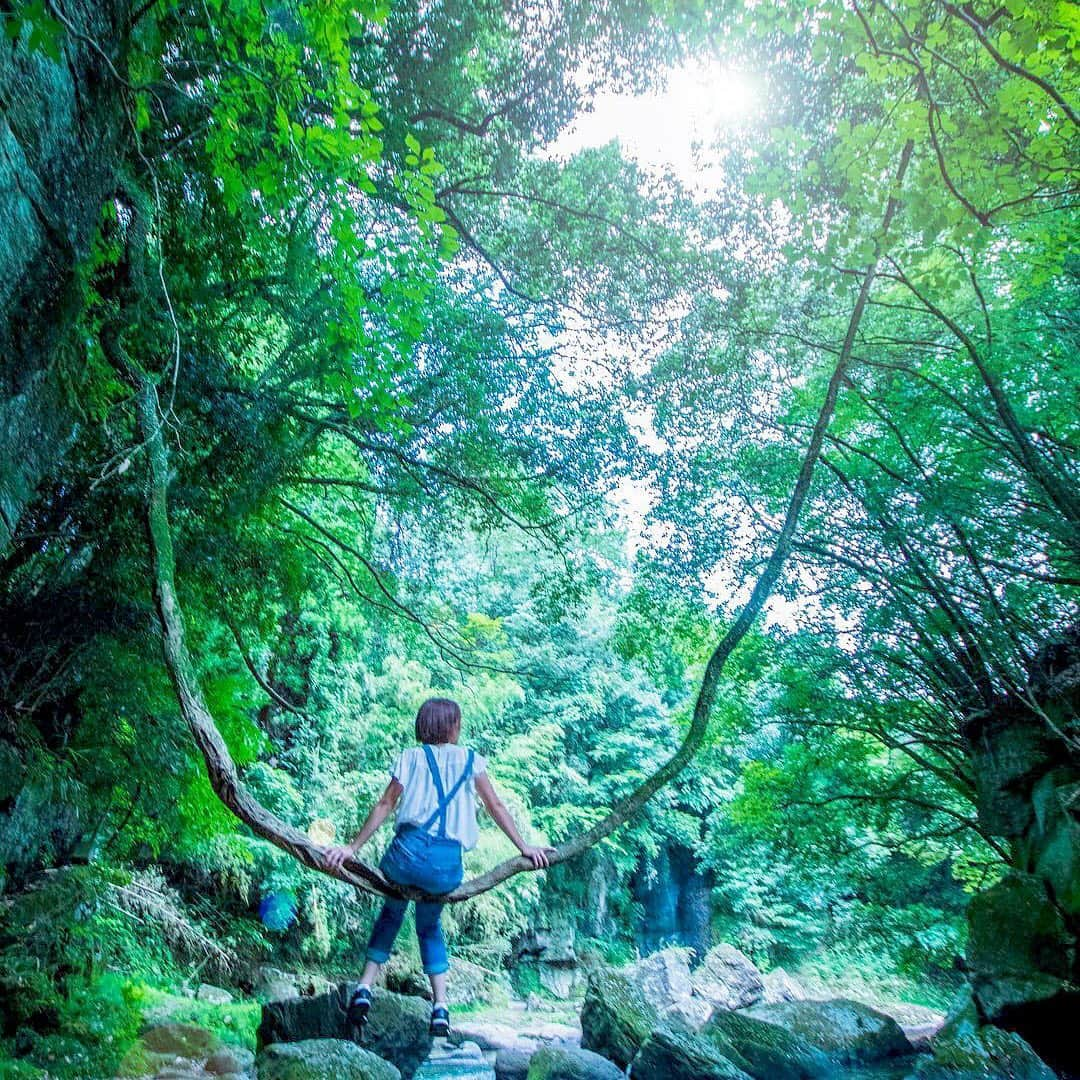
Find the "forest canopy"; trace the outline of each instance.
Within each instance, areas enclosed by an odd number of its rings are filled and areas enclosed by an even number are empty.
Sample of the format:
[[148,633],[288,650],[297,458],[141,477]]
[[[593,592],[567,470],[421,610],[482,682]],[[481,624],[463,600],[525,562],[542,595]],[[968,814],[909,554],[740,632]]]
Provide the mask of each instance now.
[[[446,916],[462,956],[491,969],[516,968],[523,936],[561,918],[585,951],[619,962],[664,944],[730,941],[758,963],[919,983],[927,1004],[943,1005],[963,981],[968,903],[1016,871],[1037,876],[1074,932],[1080,915],[1080,720],[1052,681],[1075,658],[1080,548],[1077,208],[1080,16],[1060,0],[672,4],[651,0],[398,0],[15,0],[0,6],[0,888],[0,1037],[75,1038],[118,974],[133,987],[203,972],[223,981],[270,957],[347,973],[359,959],[374,899],[316,870],[318,849],[357,830],[426,696],[451,695],[513,812],[566,859],[544,876],[508,875],[512,847],[488,828],[468,867],[478,886]],[[686,130],[690,103],[669,92],[687,72],[725,112],[705,112],[699,144],[664,162],[639,148]],[[1016,777],[1004,812],[989,734],[999,721],[1053,765]],[[705,883],[705,915],[658,926],[655,899],[679,874]]]

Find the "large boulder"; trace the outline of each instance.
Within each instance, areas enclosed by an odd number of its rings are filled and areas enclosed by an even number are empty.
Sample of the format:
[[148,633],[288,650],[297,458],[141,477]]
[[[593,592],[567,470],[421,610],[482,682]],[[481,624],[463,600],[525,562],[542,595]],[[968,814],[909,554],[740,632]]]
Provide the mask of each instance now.
[[597,1052],[625,1070],[660,1021],[657,1011],[647,1002],[640,989],[623,976],[609,969],[601,969],[591,974],[581,1012],[582,1046]]
[[[412,1077],[432,1049],[433,1040],[429,1032],[430,1008],[422,999],[398,995],[388,991],[375,989],[364,1035],[364,1045],[380,1056],[394,1063],[406,1080]],[[345,984],[343,999],[346,1004],[357,984]]]
[[298,976],[269,965],[256,965],[250,978],[251,993],[260,1001],[273,1001],[299,997],[301,988]]
[[[428,1031],[430,1009],[422,999],[400,995],[378,988],[374,994],[365,1035],[365,1045],[376,1054],[392,1062],[407,1080],[412,1076],[431,1048],[432,1039]],[[265,1003],[262,1008],[262,1019],[257,1032],[258,1046],[318,1039],[348,1039],[351,1035],[346,1022],[346,1006],[357,983],[343,983],[332,992]]]
[[212,1004],[230,1004],[233,1000],[233,996],[231,992],[223,988],[207,983],[201,983],[198,987],[195,994],[196,1000]]
[[658,1027],[646,1040],[631,1065],[629,1074],[632,1080],[751,1080],[750,1076],[722,1053],[715,1043],[689,1032],[680,1032]]
[[670,947],[647,956],[629,969],[629,975],[648,1000],[662,1010],[690,997],[694,993],[689,964],[690,949],[678,947]]
[[1073,1018],[1080,1013],[1080,757],[1074,749],[1080,733],[1080,625],[1075,625],[1049,639],[1032,662],[1025,691],[998,700],[992,707],[976,709],[965,718],[962,731],[976,784],[978,817],[985,832],[1004,838],[1013,858],[1014,872],[971,902],[968,911],[969,932],[968,963],[980,1019],[1020,1035],[1048,1065],[1062,1072],[1080,1074],[1080,1042],[1073,1029]]
[[707,1001],[713,1008],[730,1010],[748,1007],[760,1001],[763,997],[765,988],[761,973],[747,956],[729,944],[721,944],[709,950],[691,977],[692,990],[695,995]]
[[511,1050],[530,1054],[540,1047],[537,1039],[522,1034],[519,1027],[482,1018],[464,1016],[459,1019],[455,1017],[453,1021],[454,1030],[461,1036],[478,1044],[483,1050],[494,1051]]
[[860,1002],[838,998],[824,1001],[796,1001],[754,1006],[748,1013],[755,1018],[780,1026],[823,1052],[838,1063],[861,1064],[910,1053],[913,1049],[899,1025],[890,1017]]
[[347,1040],[321,1038],[282,1044],[271,1044],[263,1048],[256,1060],[258,1080],[400,1080],[401,1074],[393,1065],[371,1052]]
[[1013,1080],[1054,1080],[1055,1074],[1020,1036],[981,1022],[973,1001],[969,998],[956,1009],[932,1042],[932,1057],[922,1059],[908,1080],[974,1080],[991,1077]]
[[721,1049],[734,1048],[744,1070],[759,1080],[820,1080],[835,1075],[836,1067],[826,1054],[799,1036],[775,1024],[737,1012],[718,1010],[700,1032],[703,1038],[719,1042]]
[[581,1048],[558,1047],[547,1047],[536,1052],[531,1058],[526,1080],[624,1080],[625,1074],[610,1061],[598,1054]]
[[966,955],[974,993],[982,1015],[991,1022],[1007,1018],[1010,1011],[1035,1002],[1046,1002],[1069,990],[1069,980],[1075,962],[1074,943],[1060,911],[1051,900],[1043,881],[1033,875],[1014,872],[988,890],[972,898],[968,910],[969,936]]

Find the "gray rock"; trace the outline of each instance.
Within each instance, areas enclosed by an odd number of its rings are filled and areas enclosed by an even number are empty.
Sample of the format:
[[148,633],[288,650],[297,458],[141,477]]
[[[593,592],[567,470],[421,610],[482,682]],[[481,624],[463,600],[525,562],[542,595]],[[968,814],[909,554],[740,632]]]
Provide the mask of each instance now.
[[223,988],[206,983],[201,983],[198,988],[195,995],[196,999],[202,1001],[214,1004],[227,1004],[233,1002],[233,996],[231,992]]
[[141,1044],[148,1051],[155,1054],[197,1060],[201,1063],[222,1047],[222,1042],[216,1035],[198,1026],[184,1023],[167,1023],[148,1028],[141,1036]]
[[702,1037],[716,1042],[729,1058],[738,1062],[744,1070],[759,1080],[821,1080],[836,1074],[836,1068],[825,1053],[797,1035],[775,1024],[738,1012],[718,1010],[700,1032]]
[[522,1034],[517,1028],[506,1024],[468,1017],[459,1020],[455,1016],[453,1023],[455,1031],[466,1039],[476,1042],[482,1050],[494,1051],[509,1050],[531,1053],[540,1047],[537,1039]]
[[575,929],[571,922],[533,927],[521,935],[516,941],[514,947],[514,956],[516,961],[540,961],[553,964],[574,964],[577,960],[575,944]]
[[218,1050],[209,1057],[205,1063],[205,1069],[207,1073],[222,1077],[232,1074],[243,1074],[249,1072],[254,1067],[255,1056],[251,1051],[243,1047],[227,1046]]
[[727,943],[711,948],[691,978],[693,993],[718,1009],[732,1009],[745,1008],[762,1000],[765,989],[761,973],[747,956]]
[[496,1080],[526,1080],[533,1051],[506,1049],[501,1049],[496,1053],[494,1068]]
[[609,969],[601,969],[590,977],[581,1013],[582,1035],[582,1047],[598,1052],[624,1070],[629,1065],[660,1021],[656,1010],[647,1002],[639,989],[625,977]]
[[253,994],[259,1001],[269,1001],[284,1000],[300,996],[298,977],[280,969],[267,965],[258,965],[253,974]]
[[693,1031],[699,1030],[709,1019],[713,1012],[713,1006],[703,998],[696,996],[682,999],[662,1010],[661,1014],[665,1020]]
[[629,1074],[632,1080],[751,1080],[750,1076],[730,1060],[713,1042],[688,1032],[676,1032],[659,1027],[644,1043],[631,1064]]
[[345,1040],[322,1038],[266,1046],[257,1057],[257,1080],[400,1080],[401,1074],[393,1065],[371,1052]]
[[811,996],[799,981],[782,968],[778,967],[762,975],[764,990],[761,1002],[765,1004],[770,1004],[782,1001],[805,1000]]
[[778,1025],[820,1050],[838,1063],[859,1064],[879,1061],[889,1057],[910,1053],[913,1049],[898,1024],[890,1017],[860,1002],[838,998],[825,1001],[796,1001],[754,1006],[749,1012],[749,1016]]
[[693,991],[689,963],[689,949],[673,947],[652,954],[631,967],[628,974],[649,1001],[661,1010],[691,996]]
[[531,1058],[526,1080],[624,1080],[625,1074],[610,1061],[596,1053],[579,1048],[547,1047],[538,1051]]

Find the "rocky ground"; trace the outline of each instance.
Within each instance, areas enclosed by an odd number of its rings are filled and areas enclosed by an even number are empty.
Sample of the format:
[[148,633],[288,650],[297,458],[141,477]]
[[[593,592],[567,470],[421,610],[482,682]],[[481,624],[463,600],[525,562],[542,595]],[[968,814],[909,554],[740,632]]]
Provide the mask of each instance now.
[[[504,984],[501,1004],[456,1011],[452,1040],[432,1040],[427,1033],[428,1004],[417,994],[379,988],[362,1045],[357,1045],[346,1028],[345,1007],[354,984],[302,979],[265,968],[252,992],[263,1001],[254,1048],[215,1035],[196,1025],[169,1019],[167,1002],[151,1013],[151,1023],[126,1061],[124,1076],[160,1080],[494,1080],[771,1080],[970,1080],[995,1076],[1015,1080],[1054,1080],[1055,1075],[1018,1035],[982,1023],[971,999],[960,1000],[948,1018],[916,1005],[885,1009],[845,998],[812,998],[796,979],[781,971],[763,975],[739,950],[720,944],[692,971],[686,949],[665,949],[624,970],[596,968],[589,974],[582,1001],[558,1003],[506,999]],[[202,986],[197,997],[229,1009],[229,992]],[[479,976],[464,964],[460,986]],[[398,989],[419,989],[406,979],[397,978]]]

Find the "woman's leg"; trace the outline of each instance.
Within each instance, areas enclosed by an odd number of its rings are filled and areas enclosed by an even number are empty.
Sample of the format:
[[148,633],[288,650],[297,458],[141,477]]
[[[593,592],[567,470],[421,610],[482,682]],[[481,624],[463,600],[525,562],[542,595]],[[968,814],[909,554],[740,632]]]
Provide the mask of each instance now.
[[438,1005],[447,1003],[447,975],[445,971],[441,973],[434,973],[429,975],[429,981],[431,986],[433,998],[433,1004]]
[[441,927],[440,917],[444,905],[440,903],[417,901],[415,908],[416,929],[424,972],[430,977],[441,976],[441,995],[437,990],[434,977],[432,980],[432,988],[436,995],[435,1001],[445,1001],[445,974],[449,966],[446,946]]
[[[369,940],[367,951],[368,964],[374,963],[380,965],[387,961],[402,923],[408,902],[404,900],[387,898],[374,924]],[[365,977],[369,968],[365,968]]]

